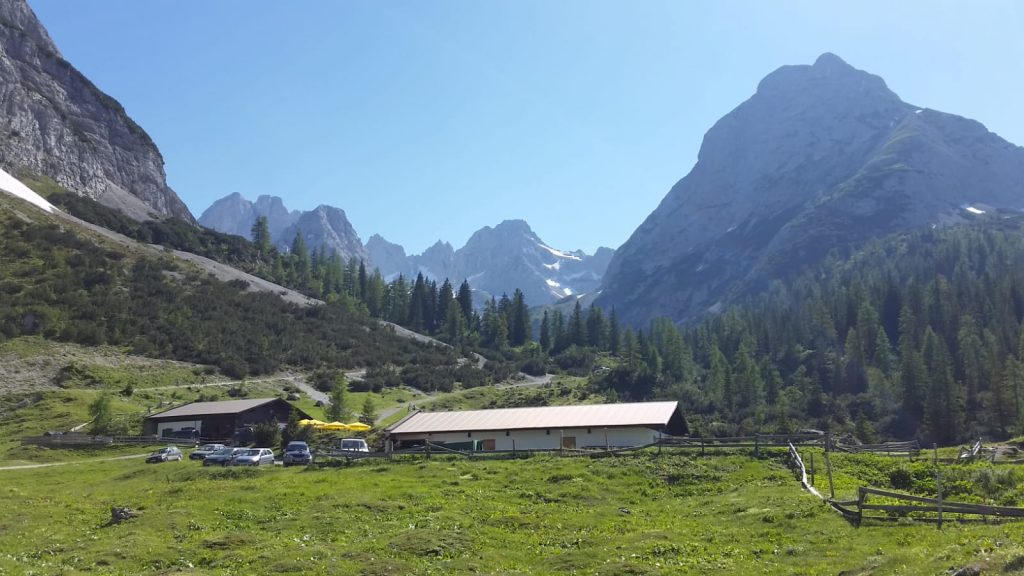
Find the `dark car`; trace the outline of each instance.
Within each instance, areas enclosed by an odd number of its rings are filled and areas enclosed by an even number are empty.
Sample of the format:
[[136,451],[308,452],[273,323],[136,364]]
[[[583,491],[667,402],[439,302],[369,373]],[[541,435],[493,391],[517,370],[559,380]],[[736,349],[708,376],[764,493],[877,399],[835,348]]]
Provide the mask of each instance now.
[[204,459],[218,450],[225,448],[225,445],[221,444],[203,444],[197,448],[197,449],[190,453],[189,458],[192,460],[204,460]]
[[146,463],[157,463],[171,461],[181,461],[183,457],[181,450],[174,446],[169,446],[156,451],[146,459]]
[[211,466],[215,465],[226,466],[239,454],[246,450],[245,448],[237,448],[225,447],[214,452],[206,457],[203,461],[203,466]]
[[287,467],[293,465],[307,465],[312,463],[313,457],[307,443],[302,441],[293,441],[288,443],[284,451],[283,458],[283,466]]

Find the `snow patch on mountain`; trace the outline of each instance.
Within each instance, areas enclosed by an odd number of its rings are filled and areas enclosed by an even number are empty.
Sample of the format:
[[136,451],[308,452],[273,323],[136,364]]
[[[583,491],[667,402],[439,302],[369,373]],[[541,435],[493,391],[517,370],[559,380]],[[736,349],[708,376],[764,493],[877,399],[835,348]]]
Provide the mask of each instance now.
[[46,211],[51,213],[55,211],[55,207],[42,197],[5,171],[0,168],[0,189],[33,204]]

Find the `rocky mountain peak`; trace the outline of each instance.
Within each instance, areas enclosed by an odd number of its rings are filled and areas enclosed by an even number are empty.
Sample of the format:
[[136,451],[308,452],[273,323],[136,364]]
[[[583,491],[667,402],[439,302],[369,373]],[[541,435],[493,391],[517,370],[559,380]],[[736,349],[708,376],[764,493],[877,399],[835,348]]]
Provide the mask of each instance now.
[[24,0],[6,0],[0,3],[0,111],[0,166],[9,172],[47,176],[72,192],[90,197],[140,220],[161,215],[170,215],[192,222],[193,218],[187,207],[166,183],[162,156],[148,135],[127,114],[118,102],[98,88],[63,58],[45,29]]
[[25,35],[41,49],[58,57],[63,58],[57,47],[28,4],[26,0],[9,0],[0,3],[0,26],[10,27],[18,30]]
[[916,227],[956,221],[958,207],[971,201],[1016,208],[1024,189],[1024,151],[996,137],[978,123],[903,103],[878,77],[850,66],[835,55],[825,53],[812,65],[783,66],[762,79],[755,94],[718,121],[706,134],[695,166],[668,194],[611,260],[598,304],[616,306],[624,320],[639,325],[656,316],[669,316],[680,322],[695,318],[812,264],[833,249],[849,249],[873,238]]

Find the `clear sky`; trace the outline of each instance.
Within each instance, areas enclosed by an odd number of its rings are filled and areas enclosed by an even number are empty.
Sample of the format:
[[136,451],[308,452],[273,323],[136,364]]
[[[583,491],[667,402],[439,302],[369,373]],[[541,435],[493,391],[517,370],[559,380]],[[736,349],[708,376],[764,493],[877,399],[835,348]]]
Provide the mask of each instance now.
[[364,242],[375,232],[417,254],[439,238],[460,247],[474,230],[512,218],[526,219],[545,242],[565,250],[620,246],[694,163],[703,135],[717,119],[754,93],[759,79],[783,64],[812,63],[821,52],[834,52],[854,66],[879,75],[907,102],[977,119],[1008,140],[1024,145],[1024,3],[1012,1],[855,1],[846,2],[522,0],[305,0],[298,2],[259,0],[28,0],[66,58],[125,107],[162,150],[170,183],[197,217],[216,199],[230,193],[281,195],[290,208],[308,210],[322,203],[343,207]]

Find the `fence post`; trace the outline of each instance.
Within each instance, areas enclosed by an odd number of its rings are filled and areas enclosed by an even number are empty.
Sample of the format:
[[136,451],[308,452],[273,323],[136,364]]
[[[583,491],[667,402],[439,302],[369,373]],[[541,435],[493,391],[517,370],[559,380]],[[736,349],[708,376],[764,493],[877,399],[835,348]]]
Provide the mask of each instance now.
[[936,468],[936,475],[937,497],[937,511],[938,515],[937,522],[937,527],[940,531],[942,527],[943,516],[942,518],[942,497],[941,474],[938,468]]
[[810,480],[811,486],[815,486],[815,477],[814,458],[814,454],[812,451],[810,454]]
[[429,440],[428,439],[425,443],[426,447],[426,452],[428,461],[431,457],[431,444]]
[[759,440],[760,436],[759,434],[755,434],[755,457],[759,457],[760,456],[759,447]]
[[512,441],[512,447],[513,455],[516,456],[516,446],[515,439],[513,436]]
[[831,447],[831,433],[832,432],[828,431],[826,432],[825,441],[824,451],[826,454],[830,451]]
[[824,454],[826,465],[830,494],[830,500],[834,500],[835,497],[833,480],[831,463],[828,451],[827,450]]
[[936,467],[938,466],[937,448],[937,444],[933,442],[933,462]]

